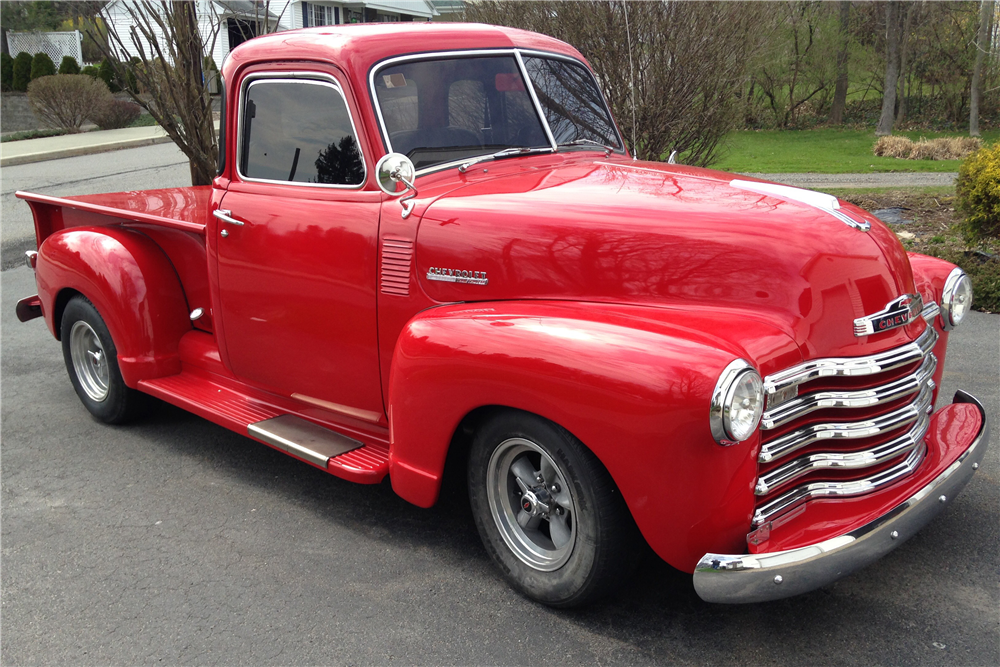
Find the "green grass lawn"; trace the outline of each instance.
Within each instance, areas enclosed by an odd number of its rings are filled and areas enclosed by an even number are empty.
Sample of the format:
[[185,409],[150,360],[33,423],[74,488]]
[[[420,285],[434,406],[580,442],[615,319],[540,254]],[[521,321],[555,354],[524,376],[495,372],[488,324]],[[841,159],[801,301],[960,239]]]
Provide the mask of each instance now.
[[[957,172],[961,160],[913,160],[873,156],[871,149],[875,142],[874,130],[826,129],[811,130],[759,131],[739,131],[728,134],[719,152],[720,160],[710,166],[713,168],[733,172],[788,173],[832,173],[915,172]],[[957,132],[904,131],[894,133],[914,139],[962,135]],[[1000,129],[983,132],[983,140],[988,143],[1000,141]]]

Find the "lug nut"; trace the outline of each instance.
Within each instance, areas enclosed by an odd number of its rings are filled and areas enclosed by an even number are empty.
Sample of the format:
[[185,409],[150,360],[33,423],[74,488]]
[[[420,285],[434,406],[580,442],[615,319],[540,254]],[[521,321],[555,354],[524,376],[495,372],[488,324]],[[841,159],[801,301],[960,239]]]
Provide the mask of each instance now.
[[895,540],[896,539],[900,536],[899,535],[897,531],[892,531],[890,534],[891,539]]
[[561,489],[559,485],[557,484],[552,484],[550,487],[550,492],[555,494],[559,493]]
[[776,575],[774,578],[774,582],[776,585],[780,585],[783,581],[783,577],[780,575]]

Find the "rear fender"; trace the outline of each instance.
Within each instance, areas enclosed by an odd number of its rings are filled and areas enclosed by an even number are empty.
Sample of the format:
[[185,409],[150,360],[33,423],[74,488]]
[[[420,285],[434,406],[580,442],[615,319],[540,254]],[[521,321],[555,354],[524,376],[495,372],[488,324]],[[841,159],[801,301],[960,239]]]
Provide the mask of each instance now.
[[[408,323],[397,342],[389,381],[390,475],[396,493],[424,508],[436,502],[449,443],[466,414],[482,406],[505,406],[535,413],[565,427],[590,448],[611,474],[648,542],[661,557],[678,567],[692,567],[710,544],[724,544],[743,549],[752,511],[758,437],[731,447],[721,447],[712,438],[708,421],[710,398],[722,369],[736,357],[753,358],[744,348],[704,333],[703,322],[693,329],[671,323],[684,321],[676,312],[657,308],[547,302],[502,302],[446,306],[424,311]],[[741,321],[741,331],[761,341],[763,324]],[[798,358],[793,345],[787,354]]]
[[178,348],[180,337],[191,329],[184,293],[174,267],[161,249],[145,235],[119,227],[82,228],[78,227],[49,235],[40,247],[36,267],[36,281],[48,328],[59,339],[62,309],[73,292],[79,293],[91,301],[106,322],[117,349],[118,360],[125,383],[134,389],[139,381],[181,372]]

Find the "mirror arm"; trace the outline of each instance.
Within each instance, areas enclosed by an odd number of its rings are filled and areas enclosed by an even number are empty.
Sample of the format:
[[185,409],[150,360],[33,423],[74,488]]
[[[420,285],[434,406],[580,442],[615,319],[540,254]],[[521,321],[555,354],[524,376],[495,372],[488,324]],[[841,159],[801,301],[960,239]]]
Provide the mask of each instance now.
[[400,198],[400,203],[403,208],[401,216],[404,220],[410,215],[415,205],[414,198],[419,194],[413,183],[402,176],[397,170],[392,175],[405,185],[409,192],[403,194]]

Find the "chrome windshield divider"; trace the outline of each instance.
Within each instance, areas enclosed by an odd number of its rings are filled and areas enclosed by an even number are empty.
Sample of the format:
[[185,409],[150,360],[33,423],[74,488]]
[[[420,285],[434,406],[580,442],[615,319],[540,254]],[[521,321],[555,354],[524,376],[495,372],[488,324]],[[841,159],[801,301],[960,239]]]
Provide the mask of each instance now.
[[536,112],[540,120],[553,152],[558,152],[558,146],[555,140],[550,127],[539,100],[532,81],[528,73],[519,49],[514,49],[514,56],[524,79],[530,96],[534,104]]

